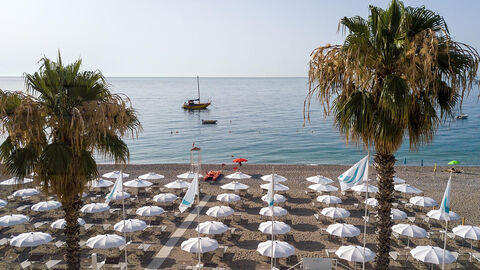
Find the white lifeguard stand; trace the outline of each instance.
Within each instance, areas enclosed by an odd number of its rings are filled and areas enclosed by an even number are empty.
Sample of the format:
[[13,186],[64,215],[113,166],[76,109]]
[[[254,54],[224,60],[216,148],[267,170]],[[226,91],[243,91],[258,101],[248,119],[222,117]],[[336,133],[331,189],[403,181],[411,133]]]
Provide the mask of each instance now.
[[201,149],[198,147],[193,146],[190,151],[190,164],[191,166],[190,171],[199,175],[201,175]]

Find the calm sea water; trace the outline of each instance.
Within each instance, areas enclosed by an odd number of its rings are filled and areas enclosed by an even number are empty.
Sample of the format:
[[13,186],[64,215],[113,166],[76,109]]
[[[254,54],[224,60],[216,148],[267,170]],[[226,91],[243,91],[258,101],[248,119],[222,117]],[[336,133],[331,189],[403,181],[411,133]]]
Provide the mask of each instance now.
[[[207,163],[230,163],[233,157],[243,157],[254,163],[340,164],[352,164],[367,154],[360,145],[346,145],[344,140],[333,126],[331,118],[324,119],[322,106],[317,103],[312,104],[312,120],[303,127],[303,103],[307,90],[307,78],[200,78],[201,100],[212,99],[212,104],[207,111],[185,111],[180,107],[187,98],[196,98],[197,92],[195,78],[108,78],[114,92],[123,93],[129,96],[140,117],[144,131],[136,140],[127,140],[131,153],[131,163],[189,163],[189,151],[193,142],[202,149],[202,162]],[[465,165],[480,165],[480,108],[476,92],[464,102],[463,111],[469,115],[469,119],[446,122],[440,127],[432,144],[422,147],[417,151],[409,151],[408,138],[396,155],[400,164],[407,158],[407,165],[420,165],[422,159],[425,165],[436,163],[444,165],[455,158]],[[23,78],[0,78],[0,89],[23,89]],[[218,119],[218,125],[202,125],[201,119]]]

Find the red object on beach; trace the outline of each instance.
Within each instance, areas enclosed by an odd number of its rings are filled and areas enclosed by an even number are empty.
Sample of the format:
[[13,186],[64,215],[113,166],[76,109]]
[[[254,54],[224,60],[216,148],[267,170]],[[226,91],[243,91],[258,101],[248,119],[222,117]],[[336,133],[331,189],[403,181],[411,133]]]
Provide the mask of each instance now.
[[233,170],[236,171],[238,170],[238,167],[234,166],[236,167],[233,167]]
[[242,158],[236,158],[238,159],[235,159],[231,162],[237,163],[246,162],[249,160]]
[[204,177],[204,181],[206,181],[211,178],[213,181],[217,181],[215,180],[221,175],[221,171],[215,171],[211,170],[207,172]]

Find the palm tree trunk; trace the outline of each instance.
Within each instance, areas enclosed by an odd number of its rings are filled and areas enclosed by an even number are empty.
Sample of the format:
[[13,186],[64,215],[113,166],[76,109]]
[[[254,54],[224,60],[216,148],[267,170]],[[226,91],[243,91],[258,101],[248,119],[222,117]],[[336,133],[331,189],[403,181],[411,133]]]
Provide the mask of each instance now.
[[394,192],[393,177],[395,172],[394,168],[395,162],[395,157],[389,153],[377,153],[374,158],[374,163],[377,173],[378,187],[379,191],[376,195],[376,199],[378,200],[378,215],[379,217],[376,223],[377,244],[375,261],[377,270],[384,270],[388,269],[390,258],[389,260],[389,255],[391,244],[391,226],[392,228],[391,211]]
[[76,196],[71,202],[67,202],[63,204],[63,208],[65,212],[65,217],[66,223],[64,231],[66,238],[66,257],[67,269],[72,270],[80,270],[80,247],[79,243],[80,237],[80,226],[77,220],[79,216],[79,211],[82,205],[82,201],[80,196]]

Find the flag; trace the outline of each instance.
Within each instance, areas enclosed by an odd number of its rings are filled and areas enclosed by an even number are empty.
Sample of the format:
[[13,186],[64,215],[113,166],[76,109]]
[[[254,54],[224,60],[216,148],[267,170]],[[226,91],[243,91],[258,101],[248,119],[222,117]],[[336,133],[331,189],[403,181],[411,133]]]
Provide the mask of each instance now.
[[450,177],[446,187],[444,195],[441,203],[440,210],[442,214],[445,213],[447,217],[450,210],[450,195],[451,179],[451,175],[450,173]]
[[195,173],[195,175],[182,201],[179,206],[179,209],[182,213],[194,203],[195,197],[198,193],[198,173]]
[[348,190],[351,187],[359,183],[368,179],[368,163],[369,155],[367,155],[341,175],[338,178],[341,188],[342,191]]
[[270,182],[269,188],[267,194],[267,202],[269,206],[273,206],[274,204],[274,194],[275,196],[274,187],[274,174],[272,174],[272,178]]
[[107,205],[110,202],[114,194],[118,192],[122,192],[123,190],[123,171],[121,171],[119,176],[116,181],[110,192],[107,196],[105,202]]

